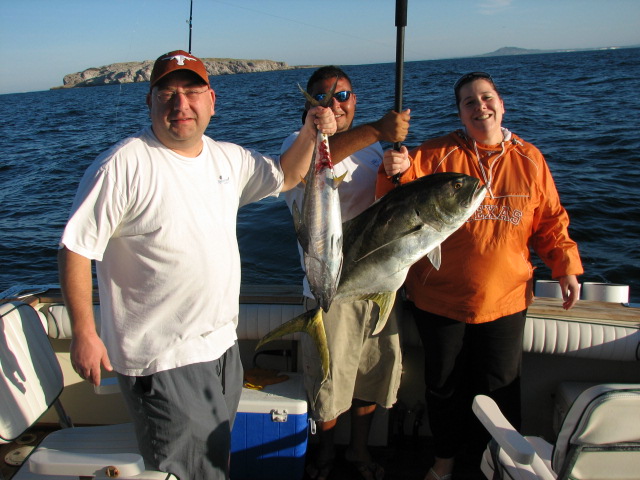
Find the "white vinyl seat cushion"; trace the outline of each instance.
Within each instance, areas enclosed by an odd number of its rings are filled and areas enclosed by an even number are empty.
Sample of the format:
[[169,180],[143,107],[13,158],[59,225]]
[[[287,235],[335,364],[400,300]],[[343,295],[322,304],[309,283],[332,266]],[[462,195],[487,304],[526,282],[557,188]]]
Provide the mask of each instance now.
[[[55,403],[63,417],[67,417],[57,399],[63,388],[63,376],[55,354],[37,312],[29,305],[15,301],[0,305],[0,363],[4,374],[0,383],[0,443],[12,442],[29,428]],[[11,479],[16,480],[51,480],[76,479],[80,477],[113,478],[136,480],[154,480],[174,478],[171,474],[147,470],[138,449],[134,431],[131,424],[94,427],[79,427],[63,428],[47,435]]]
[[492,442],[482,456],[481,469],[488,479],[507,478],[513,479],[584,480],[637,480],[640,476],[640,384],[603,384],[590,387],[580,394],[567,413],[555,444],[550,443],[539,437],[524,437],[511,426],[492,399],[483,395],[476,396],[473,403],[473,411],[492,436]]

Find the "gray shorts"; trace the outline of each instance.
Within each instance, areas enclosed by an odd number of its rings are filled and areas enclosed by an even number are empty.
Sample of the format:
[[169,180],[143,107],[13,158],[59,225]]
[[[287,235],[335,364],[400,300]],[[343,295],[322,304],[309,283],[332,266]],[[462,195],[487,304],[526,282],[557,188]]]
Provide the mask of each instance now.
[[209,479],[221,480],[229,478],[230,434],[238,407],[242,386],[243,371],[237,341],[222,357],[214,361],[194,364],[141,377],[131,377],[118,374],[119,383],[135,425],[139,448],[144,459],[146,468],[174,474],[182,480]]
[[[390,408],[396,401],[401,376],[402,368],[397,309],[394,308],[383,330],[377,335],[371,335],[377,323],[379,307],[371,301],[334,301],[329,312],[323,312],[323,319],[331,357],[329,377],[324,384],[320,360],[313,340],[307,335],[302,335],[303,364],[305,385],[312,412],[313,418],[318,421],[328,421],[336,418],[351,407],[353,398],[377,404],[385,408]],[[307,299],[307,309],[313,308],[315,300]]]

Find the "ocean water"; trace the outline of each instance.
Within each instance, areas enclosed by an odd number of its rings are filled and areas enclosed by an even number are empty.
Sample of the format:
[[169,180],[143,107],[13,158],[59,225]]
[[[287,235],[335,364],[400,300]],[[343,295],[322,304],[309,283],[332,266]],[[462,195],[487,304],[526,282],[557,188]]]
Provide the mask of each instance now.
[[[640,134],[638,129],[640,62],[640,48],[584,52],[406,62],[403,107],[412,109],[411,131],[405,143],[409,148],[459,127],[451,85],[460,74],[481,69],[492,74],[504,97],[506,109],[503,125],[537,146],[546,156],[563,202],[571,217],[570,234],[578,242],[586,273],[579,280],[630,284],[631,301],[640,302]],[[145,99],[148,83],[4,95],[0,96],[0,135],[2,146],[0,164],[0,292],[19,284],[58,284],[56,261],[57,242],[65,222],[81,175],[95,157],[113,143],[149,123]],[[211,77],[217,96],[216,113],[206,133],[216,139],[233,142],[276,155],[283,139],[299,126],[303,101],[296,84],[305,85],[312,69]],[[299,284],[302,277],[291,219],[283,199],[267,199],[244,208],[239,212],[238,229],[244,284]],[[395,65],[389,64],[345,66],[358,96],[357,123],[375,120],[393,107]],[[536,279],[550,278],[550,271],[537,260]]]

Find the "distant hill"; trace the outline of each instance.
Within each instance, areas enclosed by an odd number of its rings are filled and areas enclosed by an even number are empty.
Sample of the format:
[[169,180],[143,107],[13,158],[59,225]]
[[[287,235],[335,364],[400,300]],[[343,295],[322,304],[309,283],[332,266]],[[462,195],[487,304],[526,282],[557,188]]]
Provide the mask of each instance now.
[[[63,80],[63,86],[53,88],[63,88],[86,87],[149,81],[154,60],[147,60],[142,62],[129,62],[112,64],[96,68],[90,68],[80,72],[66,75]],[[294,68],[283,62],[268,60],[247,60],[224,58],[201,58],[210,76],[220,75],[257,72],[277,70],[285,70]]]
[[626,48],[638,48],[640,45],[635,45],[633,46],[617,46],[593,48],[577,49],[555,49],[551,50],[529,49],[514,47],[502,47],[492,52],[479,55],[475,57],[489,57],[496,56],[519,55],[551,53],[571,52],[580,51],[610,50]]
[[548,53],[549,51],[542,50],[536,49],[528,49],[516,47],[502,47],[492,52],[479,55],[477,56],[481,57],[496,56],[515,55],[536,54],[543,53]]

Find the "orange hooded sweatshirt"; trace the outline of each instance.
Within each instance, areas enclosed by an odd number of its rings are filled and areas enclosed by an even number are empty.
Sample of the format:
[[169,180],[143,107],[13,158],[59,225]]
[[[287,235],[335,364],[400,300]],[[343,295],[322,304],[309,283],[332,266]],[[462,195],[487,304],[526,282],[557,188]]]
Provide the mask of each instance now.
[[[427,141],[410,153],[412,165],[400,178],[402,184],[426,175],[439,172],[461,172],[478,178],[489,188],[485,200],[471,218],[442,244],[442,265],[437,271],[425,256],[410,269],[405,285],[408,298],[420,309],[449,318],[468,323],[484,323],[524,310],[533,301],[532,289],[533,267],[530,260],[530,248],[534,251],[552,271],[552,277],[583,274],[583,270],[576,243],[570,239],[567,228],[569,223],[567,212],[562,206],[551,174],[543,156],[536,147],[503,128],[505,139],[500,145],[489,146],[476,143],[461,130]],[[381,165],[378,175],[376,196],[380,197],[394,187]]]

